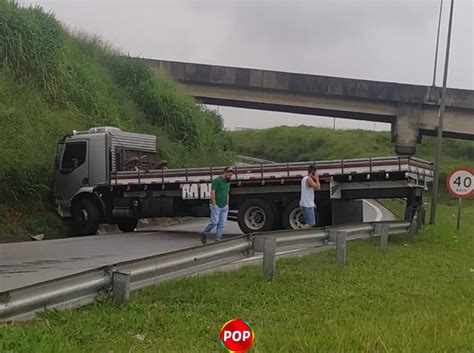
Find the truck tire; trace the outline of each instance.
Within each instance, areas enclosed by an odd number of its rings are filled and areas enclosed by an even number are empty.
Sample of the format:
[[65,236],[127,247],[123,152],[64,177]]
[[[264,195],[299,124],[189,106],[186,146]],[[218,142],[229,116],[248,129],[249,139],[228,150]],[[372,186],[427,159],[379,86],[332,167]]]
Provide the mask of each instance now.
[[132,232],[136,229],[138,222],[138,220],[136,219],[128,219],[130,220],[123,221],[118,223],[117,225],[120,231],[125,232]]
[[293,200],[286,205],[283,211],[282,223],[284,229],[301,229],[303,225],[303,214],[301,209],[299,205],[299,200]]
[[237,221],[240,228],[244,233],[260,232],[267,231],[271,230],[274,224],[274,213],[272,207],[266,202],[262,200],[256,199],[251,199],[246,201],[240,206],[237,218]]
[[100,215],[99,210],[95,203],[91,200],[86,198],[82,198],[73,203],[72,210],[72,215],[75,231],[80,235],[95,235],[99,226],[99,221]]

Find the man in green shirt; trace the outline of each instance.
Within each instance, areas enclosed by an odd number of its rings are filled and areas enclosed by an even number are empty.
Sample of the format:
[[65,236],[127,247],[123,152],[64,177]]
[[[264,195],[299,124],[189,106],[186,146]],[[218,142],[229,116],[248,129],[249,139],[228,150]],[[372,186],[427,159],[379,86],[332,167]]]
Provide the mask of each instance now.
[[229,196],[230,186],[229,182],[233,175],[233,170],[228,167],[224,169],[223,174],[212,181],[210,200],[210,222],[201,233],[201,243],[206,244],[207,240],[207,236],[212,229],[216,226],[216,236],[215,241],[221,241],[224,231],[224,224],[227,218],[229,207]]

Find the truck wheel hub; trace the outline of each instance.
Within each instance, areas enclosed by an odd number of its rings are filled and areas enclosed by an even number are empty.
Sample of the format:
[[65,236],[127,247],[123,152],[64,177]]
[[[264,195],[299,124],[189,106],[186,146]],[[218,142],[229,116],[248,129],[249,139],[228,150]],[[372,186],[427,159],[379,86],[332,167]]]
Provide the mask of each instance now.
[[289,222],[292,229],[298,229],[302,228],[304,220],[303,219],[303,213],[300,207],[297,207],[290,212],[289,218]]
[[78,219],[81,224],[83,224],[87,223],[89,216],[88,218],[88,214],[87,210],[83,209],[80,209],[79,214],[79,215]]
[[266,216],[264,211],[260,207],[254,206],[246,210],[244,220],[245,218],[245,223],[247,227],[251,229],[256,231],[260,229],[264,226],[266,220]]

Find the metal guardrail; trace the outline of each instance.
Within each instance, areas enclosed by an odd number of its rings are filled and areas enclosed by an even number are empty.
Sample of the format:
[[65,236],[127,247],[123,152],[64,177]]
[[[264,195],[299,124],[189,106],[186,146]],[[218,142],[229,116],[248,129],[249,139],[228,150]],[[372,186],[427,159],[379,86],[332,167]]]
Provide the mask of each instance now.
[[264,234],[254,240],[254,251],[263,251],[263,271],[265,276],[269,279],[274,280],[275,276],[276,258],[278,248],[283,246],[285,250],[289,248],[300,248],[304,245],[310,245],[313,247],[327,248],[332,247],[336,247],[336,263],[346,263],[346,254],[347,242],[361,239],[365,239],[373,237],[380,237],[379,249],[384,252],[387,248],[389,235],[407,233],[407,238],[411,239],[418,228],[415,218],[412,223],[403,221],[399,222],[375,222],[371,224],[347,225],[349,226],[332,227],[311,232],[312,233],[294,235],[293,240],[286,234]]
[[264,253],[264,272],[268,275],[274,276],[276,249],[324,247],[337,246],[337,262],[345,261],[345,242],[375,236],[381,236],[381,251],[383,239],[385,249],[389,234],[416,232],[417,228],[408,222],[390,222],[330,227],[303,231],[281,231],[240,236],[223,241],[115,264],[0,293],[0,321],[9,321],[30,319],[38,312],[47,309],[75,308],[92,303],[98,298],[112,295],[118,301],[126,300],[129,291],[138,289],[165,281],[215,268],[253,255],[254,251]]
[[245,235],[202,246],[194,247],[139,259],[123,262],[36,284],[0,293],[0,321],[24,320],[32,318],[36,311],[41,311],[47,308],[73,308],[92,303],[99,297],[113,294],[113,287],[114,273],[128,273],[130,277],[130,289],[134,290],[165,281],[206,270],[225,264],[233,262],[251,255],[253,246],[250,236]]

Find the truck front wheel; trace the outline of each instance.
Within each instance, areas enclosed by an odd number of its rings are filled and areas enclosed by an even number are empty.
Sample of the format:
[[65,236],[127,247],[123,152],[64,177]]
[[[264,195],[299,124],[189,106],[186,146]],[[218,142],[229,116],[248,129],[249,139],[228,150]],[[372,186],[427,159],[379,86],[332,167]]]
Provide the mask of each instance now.
[[251,199],[246,201],[240,206],[237,218],[238,223],[241,230],[245,233],[268,231],[272,229],[274,222],[274,213],[272,207],[266,202],[262,200],[255,199]]
[[138,222],[138,220],[136,219],[132,219],[121,222],[120,221],[117,225],[120,231],[125,232],[132,232],[136,229]]
[[285,229],[298,229],[302,228],[303,224],[303,213],[299,205],[299,200],[293,200],[285,207],[283,211],[283,215],[282,224]]
[[75,231],[80,235],[92,235],[96,234],[99,224],[99,211],[94,202],[86,198],[82,198],[73,203],[72,210],[72,214],[73,222],[75,227]]

